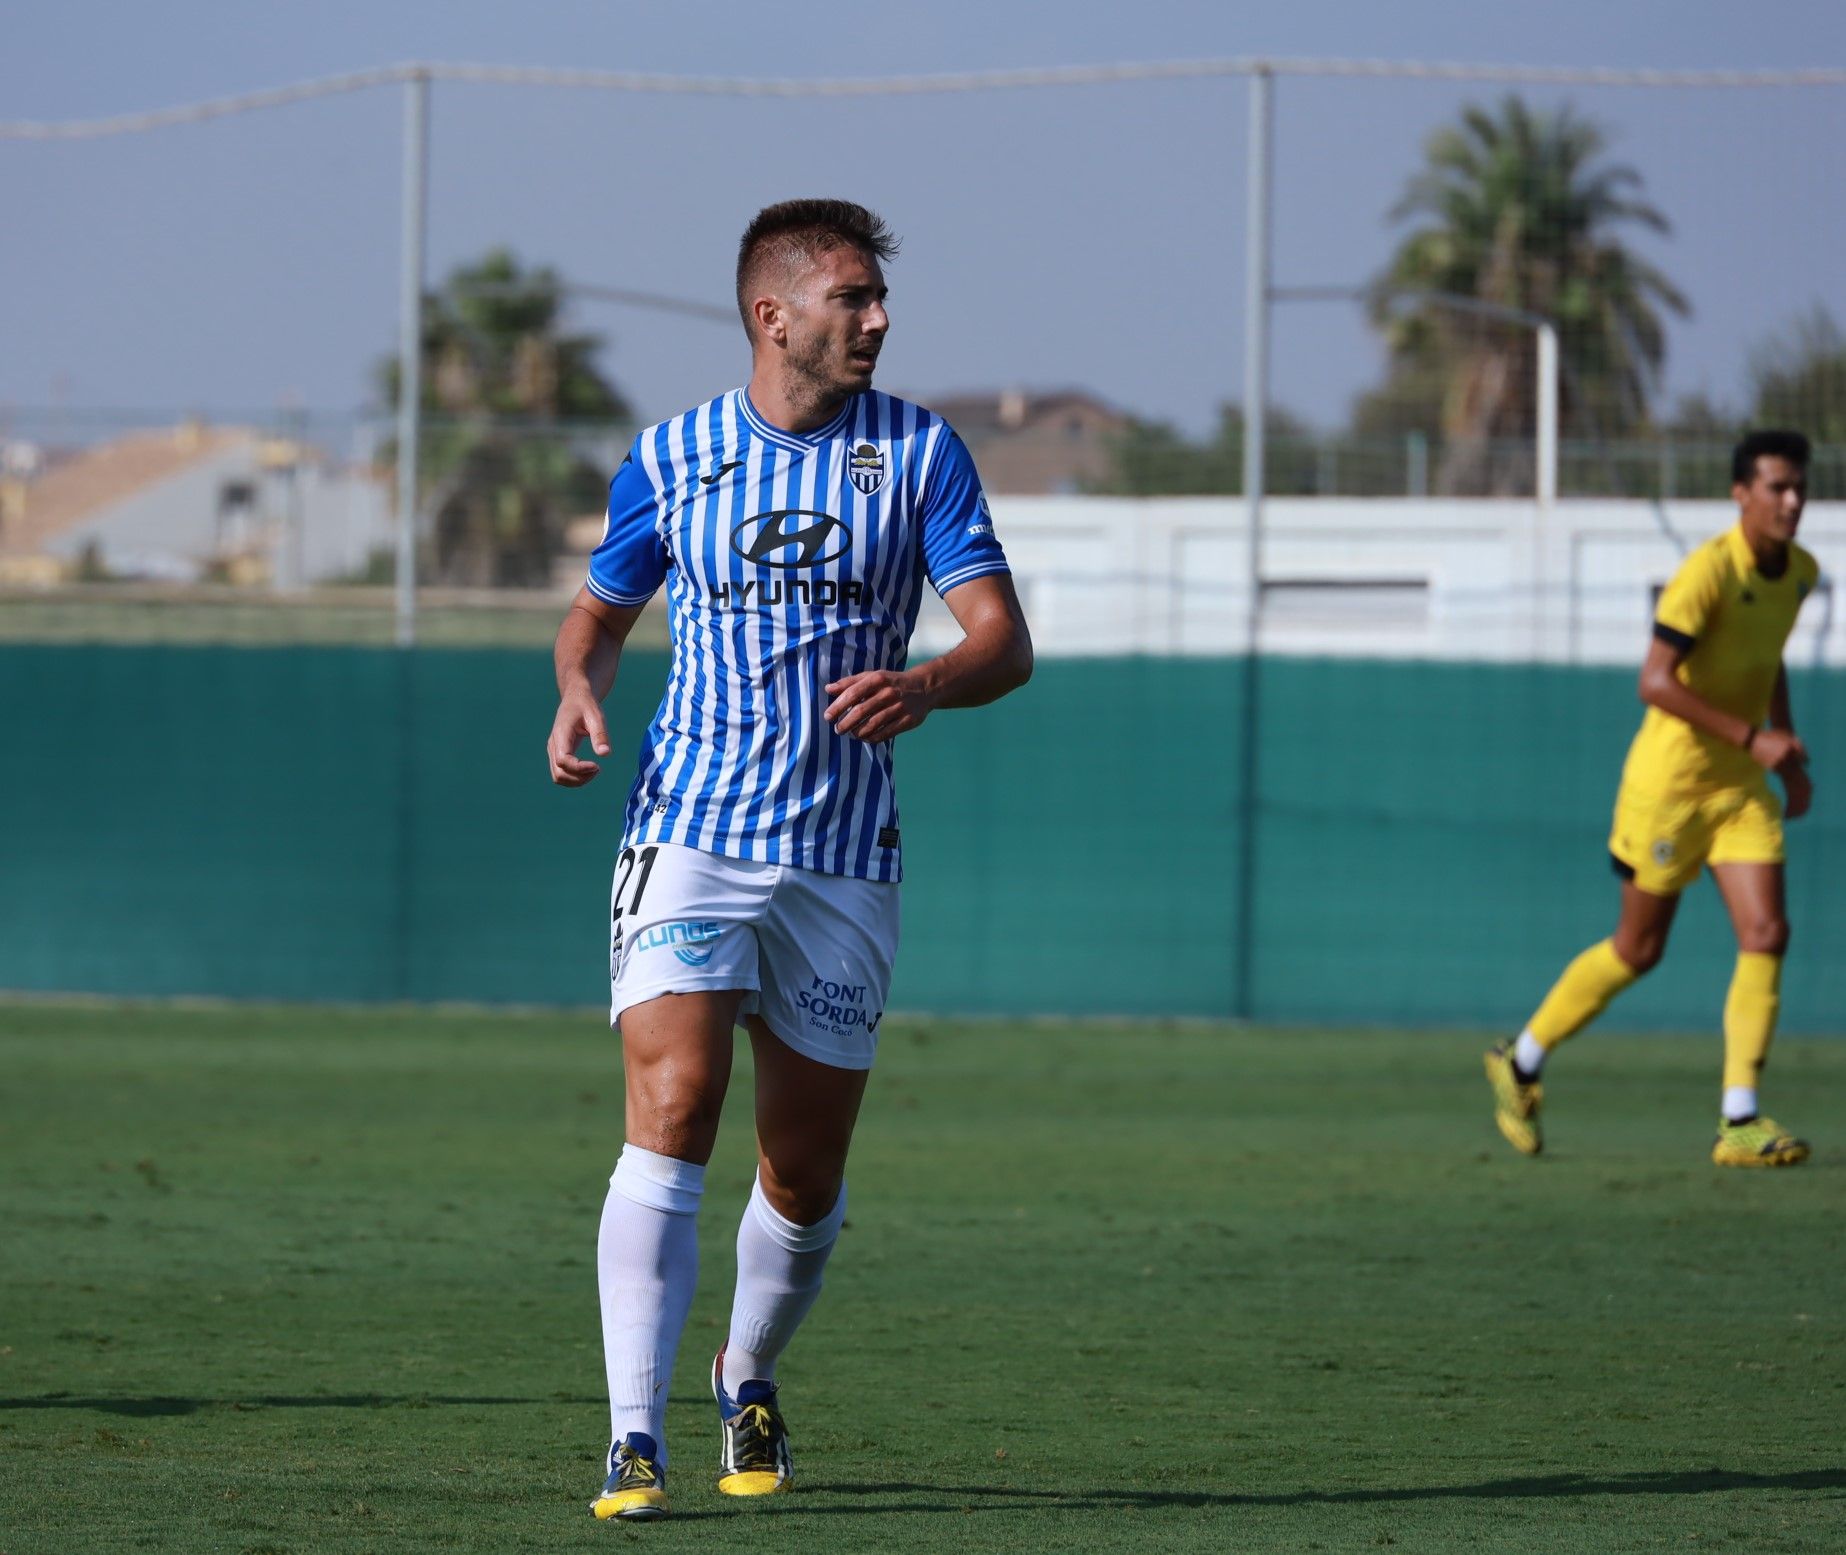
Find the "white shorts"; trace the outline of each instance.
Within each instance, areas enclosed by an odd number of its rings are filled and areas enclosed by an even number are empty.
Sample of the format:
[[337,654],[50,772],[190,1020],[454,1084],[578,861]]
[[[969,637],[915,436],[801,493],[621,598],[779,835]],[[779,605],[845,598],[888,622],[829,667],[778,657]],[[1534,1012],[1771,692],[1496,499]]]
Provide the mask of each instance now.
[[844,1070],[871,1068],[898,937],[898,886],[890,883],[826,874],[797,867],[729,858],[669,842],[623,848],[614,877],[611,907],[611,1025],[630,1007],[667,993],[732,989],[746,990],[739,1016],[760,1015],[776,1036],[802,1055]]

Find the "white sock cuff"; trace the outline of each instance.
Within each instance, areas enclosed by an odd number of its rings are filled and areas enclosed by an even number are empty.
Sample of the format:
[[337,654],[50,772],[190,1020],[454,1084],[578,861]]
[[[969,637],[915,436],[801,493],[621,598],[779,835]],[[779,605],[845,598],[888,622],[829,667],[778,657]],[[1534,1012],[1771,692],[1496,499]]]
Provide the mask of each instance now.
[[763,1193],[759,1176],[753,1184],[749,1208],[766,1233],[781,1246],[791,1253],[815,1252],[830,1246],[837,1238],[845,1217],[847,1200],[846,1186],[843,1182],[835,1205],[822,1220],[812,1225],[803,1226],[788,1220],[775,1210]]
[[1732,1122],[1757,1115],[1759,1110],[1757,1091],[1755,1087],[1726,1086],[1723,1092],[1720,1108],[1725,1119]]
[[646,1150],[629,1143],[624,1146],[610,1181],[613,1188],[631,1201],[644,1207],[671,1214],[696,1215],[703,1191],[705,1170],[703,1166]]

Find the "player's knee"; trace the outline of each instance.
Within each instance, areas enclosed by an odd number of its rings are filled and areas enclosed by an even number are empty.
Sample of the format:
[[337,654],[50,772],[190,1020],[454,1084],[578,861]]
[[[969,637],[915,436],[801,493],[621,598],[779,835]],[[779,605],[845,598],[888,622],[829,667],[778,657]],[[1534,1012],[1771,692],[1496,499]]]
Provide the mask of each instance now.
[[1784,916],[1773,914],[1760,914],[1740,926],[1738,934],[1740,949],[1746,952],[1779,956],[1786,954],[1791,935],[1790,925]]
[[1666,935],[1657,931],[1637,934],[1617,935],[1613,942],[1616,955],[1638,976],[1645,975],[1656,967],[1663,957],[1666,946]]
[[777,1214],[797,1225],[812,1225],[826,1219],[838,1202],[843,1182],[843,1169],[831,1162],[783,1163],[779,1165],[764,1162],[759,1165],[759,1179],[764,1197]]
[[696,1160],[707,1154],[716,1135],[723,1102],[723,1088],[682,1076],[637,1087],[630,1134],[646,1148],[666,1155]]

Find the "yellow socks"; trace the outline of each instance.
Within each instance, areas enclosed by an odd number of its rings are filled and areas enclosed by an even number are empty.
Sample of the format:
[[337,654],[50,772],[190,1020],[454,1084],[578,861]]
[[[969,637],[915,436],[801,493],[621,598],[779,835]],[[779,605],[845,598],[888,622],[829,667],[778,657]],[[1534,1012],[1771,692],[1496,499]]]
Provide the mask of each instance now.
[[1725,1054],[1723,1080],[1727,1093],[1737,1087],[1754,1090],[1772,1040],[1779,1009],[1779,983],[1783,957],[1764,953],[1740,952],[1724,1011]]
[[1599,1014],[1615,996],[1633,983],[1640,974],[1621,959],[1607,939],[1582,952],[1569,964],[1529,1022],[1528,1030],[1541,1046],[1549,1050],[1577,1032]]
[[[1755,1115],[1757,1081],[1771,1044],[1779,1010],[1780,955],[1743,951],[1738,957],[1725,1008],[1724,1113],[1728,1119]],[[1581,1029],[1605,1009],[1609,1002],[1640,975],[1617,955],[1611,941],[1605,940],[1584,951],[1569,964],[1530,1021],[1514,1056],[1529,1079],[1542,1065],[1543,1055]]]

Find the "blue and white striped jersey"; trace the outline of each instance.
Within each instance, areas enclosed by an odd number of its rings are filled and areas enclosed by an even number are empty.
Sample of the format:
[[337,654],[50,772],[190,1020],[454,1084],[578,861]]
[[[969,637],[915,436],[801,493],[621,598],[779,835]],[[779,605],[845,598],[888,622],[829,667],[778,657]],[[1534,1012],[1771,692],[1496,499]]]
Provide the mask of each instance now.
[[904,668],[926,577],[939,593],[1008,567],[968,450],[944,421],[921,407],[873,390],[854,395],[830,424],[810,434],[790,433],[766,423],[740,388],[640,434],[612,482],[604,537],[591,557],[587,587],[610,604],[637,605],[666,583],[673,662],[663,700],[645,736],[625,819],[625,842],[672,841],[722,855],[883,881],[902,877],[891,746],[838,735],[823,717],[826,684],[863,670]]

